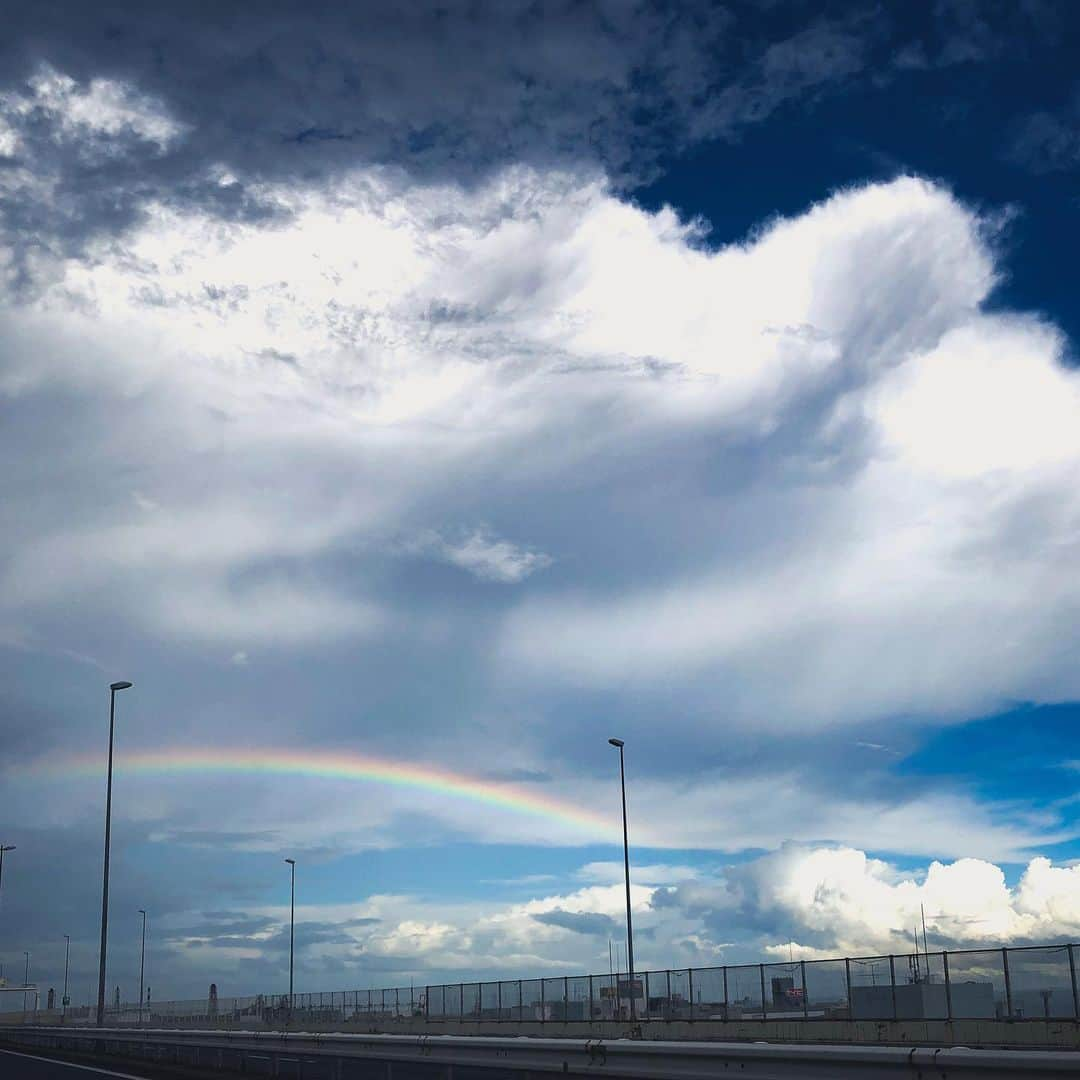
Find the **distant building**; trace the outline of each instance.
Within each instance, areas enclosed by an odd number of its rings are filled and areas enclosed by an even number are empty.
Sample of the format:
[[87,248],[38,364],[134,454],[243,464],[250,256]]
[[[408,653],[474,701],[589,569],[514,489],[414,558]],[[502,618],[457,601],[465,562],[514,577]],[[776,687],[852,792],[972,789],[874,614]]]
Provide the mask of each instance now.
[[[947,999],[945,984],[921,982],[895,986],[895,1017],[902,1020],[945,1019],[949,1014],[949,998],[951,998],[951,1013],[954,1018],[994,1018],[997,1012],[993,984],[988,982],[953,982]],[[852,986],[851,993],[851,1015],[853,1019],[891,1019],[894,1014],[894,989],[890,985]]]
[[803,1001],[803,989],[795,987],[794,978],[789,976],[771,978],[772,998],[772,1003],[775,1010],[785,1011],[795,1008],[801,1008]]

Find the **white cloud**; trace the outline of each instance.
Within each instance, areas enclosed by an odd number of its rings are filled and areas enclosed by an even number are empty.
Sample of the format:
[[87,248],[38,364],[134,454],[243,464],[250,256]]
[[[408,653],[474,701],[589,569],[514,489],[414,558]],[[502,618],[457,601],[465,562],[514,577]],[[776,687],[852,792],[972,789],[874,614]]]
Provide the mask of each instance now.
[[1080,875],[1075,867],[1054,867],[1047,858],[1032,859],[1015,887],[1010,887],[1001,868],[992,862],[966,857],[950,863],[932,862],[925,872],[913,875],[855,849],[791,845],[748,864],[730,868],[719,882],[694,883],[671,890],[662,901],[683,906],[717,925],[765,924],[790,935],[770,946],[773,952],[786,955],[789,940],[802,945],[801,955],[831,956],[905,951],[925,913],[932,946],[960,948],[999,944],[1055,941],[1080,931]]
[[423,535],[413,542],[405,545],[406,550],[428,553],[434,557],[463,569],[481,581],[502,584],[517,584],[533,574],[550,566],[553,560],[544,553],[520,546],[508,540],[497,537],[485,526],[449,539],[433,531]]
[[0,118],[6,117],[9,124],[41,116],[52,125],[55,139],[94,140],[100,149],[119,136],[130,135],[163,150],[183,132],[182,126],[169,116],[162,105],[127,84],[98,76],[83,85],[47,64],[43,64],[22,90],[0,95]]
[[[788,845],[782,850],[675,886],[635,887],[632,894],[638,970],[744,963],[792,955],[806,959],[908,952],[925,908],[930,950],[1057,941],[1080,932],[1080,870],[1033,859],[1012,888],[997,865],[973,859],[933,864],[918,872],[904,872],[857,849]],[[296,913],[298,925],[334,928],[332,944],[299,935],[298,965],[305,981],[329,990],[322,964],[345,961],[362,986],[385,986],[400,982],[572,975],[608,970],[607,937],[622,941],[626,897],[620,882],[538,897],[524,902],[376,894],[353,903],[301,904]],[[244,920],[256,923],[247,940],[234,941],[238,959],[258,957],[270,939],[288,932],[288,906],[259,906],[244,911]],[[169,922],[190,925],[191,917],[173,916]],[[190,931],[179,943],[189,949]]]
[[[212,645],[217,656],[279,642],[308,656],[347,643],[369,664],[371,700],[394,701],[412,682],[364,649],[393,631],[400,654],[437,642],[443,682],[461,675],[469,693],[433,695],[447,761],[469,771],[482,738],[488,760],[524,745],[521,767],[546,768],[551,695],[593,691],[646,704],[676,687],[686,720],[665,709],[671,741],[692,733],[697,756],[681,789],[643,776],[634,788],[636,832],[662,845],[734,850],[795,838],[924,855],[1014,857],[1062,835],[1060,823],[951,794],[822,796],[805,775],[763,766],[734,783],[708,766],[730,736],[860,725],[867,741],[890,744],[893,725],[964,717],[1011,700],[1051,701],[1080,693],[1073,638],[1080,619],[1080,500],[1076,373],[1062,365],[1062,336],[1033,317],[981,310],[997,278],[993,228],[941,187],[911,178],[849,190],[716,252],[669,209],[651,215],[583,177],[513,169],[474,189],[420,184],[362,169],[331,190],[265,188],[292,215],[274,223],[230,223],[158,205],[129,237],[102,245],[33,302],[6,308],[1,391],[33,421],[7,478],[11,504],[26,507],[2,533],[4,622],[31,635],[62,619],[72,648],[87,653],[102,611],[166,641]],[[577,843],[576,830],[419,799],[414,808],[455,833],[509,842]],[[429,552],[497,582],[530,581],[527,589],[464,589],[437,596],[389,551],[428,530]],[[402,757],[416,754],[411,730],[380,725],[380,744]],[[553,793],[574,802],[594,781],[570,767]],[[386,811],[367,842],[397,844],[405,831]],[[493,522],[469,533],[431,532],[432,522]],[[654,729],[644,706],[625,729]],[[539,574],[555,551],[560,573]],[[324,827],[317,813],[295,830]],[[45,474],[55,498],[39,500]],[[299,725],[280,721],[291,744]]]

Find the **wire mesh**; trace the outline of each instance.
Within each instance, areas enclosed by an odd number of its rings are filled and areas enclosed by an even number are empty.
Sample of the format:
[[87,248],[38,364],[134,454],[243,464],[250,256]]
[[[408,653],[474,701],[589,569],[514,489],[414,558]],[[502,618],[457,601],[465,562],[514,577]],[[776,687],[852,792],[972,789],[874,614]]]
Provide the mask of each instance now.
[[1055,1019],[1075,1017],[1074,979],[1071,971],[1069,946],[1057,946],[1008,951],[1012,1015],[1013,1019]]
[[[159,1002],[107,1004],[107,1021],[118,1026],[296,1027],[301,1024],[324,1029],[352,1023],[399,1025],[407,1021],[499,1021],[577,1023],[639,1019],[670,1021],[749,1019],[993,1019],[1044,1021],[1077,1018],[1077,947],[1063,944],[866,957],[637,972],[632,980],[626,972],[479,983],[459,983],[333,992],[274,994]],[[93,1004],[69,1006],[66,1010],[34,1008],[34,993],[28,990],[26,1011],[16,988],[0,995],[0,1023],[40,1022],[91,1023],[97,1014]]]

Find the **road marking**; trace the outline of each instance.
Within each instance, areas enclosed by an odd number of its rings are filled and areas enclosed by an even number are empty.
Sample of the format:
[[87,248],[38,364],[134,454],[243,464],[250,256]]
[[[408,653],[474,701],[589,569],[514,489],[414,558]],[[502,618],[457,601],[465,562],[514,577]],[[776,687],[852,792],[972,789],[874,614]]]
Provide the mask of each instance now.
[[56,1059],[35,1055],[25,1054],[7,1050],[0,1050],[0,1054],[5,1054],[18,1057],[58,1064],[71,1068],[87,1071],[101,1075],[119,1078],[123,1080],[148,1080],[145,1076],[137,1077],[132,1074],[127,1074],[101,1068],[67,1062],[60,1059]]

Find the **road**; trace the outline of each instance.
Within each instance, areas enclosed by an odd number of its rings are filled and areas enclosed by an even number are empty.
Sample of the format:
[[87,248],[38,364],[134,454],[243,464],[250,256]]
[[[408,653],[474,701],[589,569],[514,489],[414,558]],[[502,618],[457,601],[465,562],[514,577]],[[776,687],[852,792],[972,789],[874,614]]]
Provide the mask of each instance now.
[[135,1066],[137,1071],[133,1072],[125,1067],[124,1071],[102,1067],[69,1063],[7,1050],[0,1050],[0,1075],[6,1080],[94,1080],[98,1078],[120,1078],[124,1080],[153,1080],[155,1073],[141,1070],[140,1066]]

